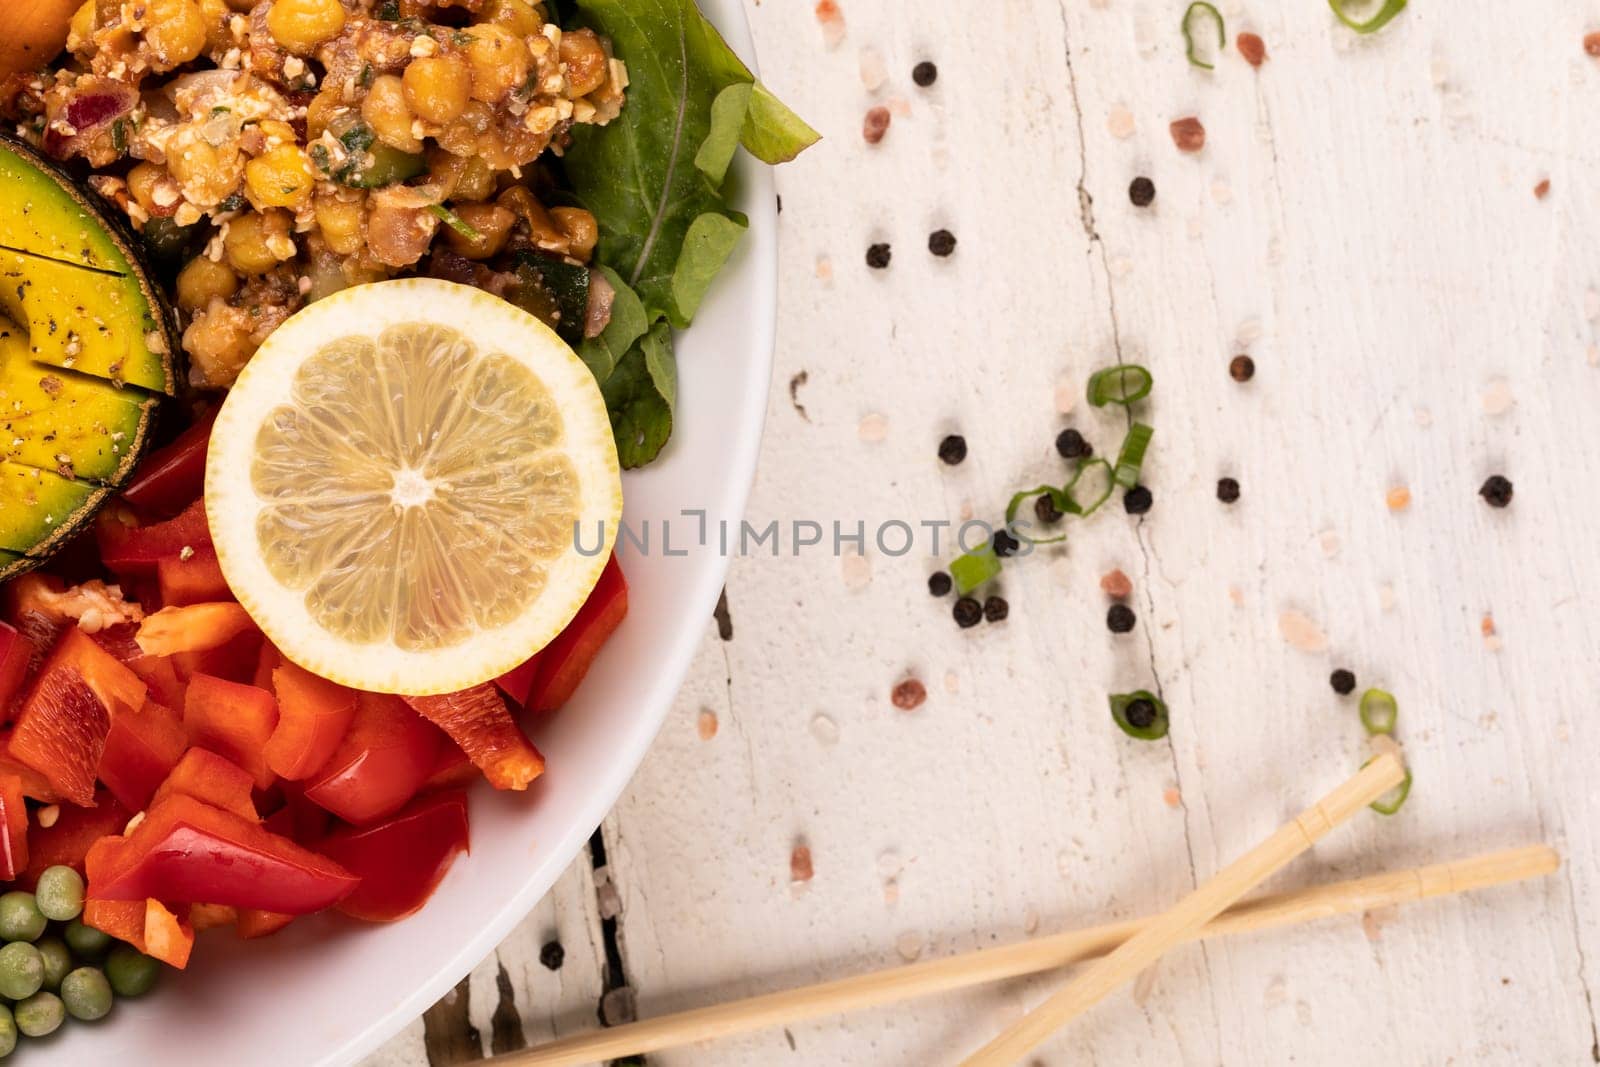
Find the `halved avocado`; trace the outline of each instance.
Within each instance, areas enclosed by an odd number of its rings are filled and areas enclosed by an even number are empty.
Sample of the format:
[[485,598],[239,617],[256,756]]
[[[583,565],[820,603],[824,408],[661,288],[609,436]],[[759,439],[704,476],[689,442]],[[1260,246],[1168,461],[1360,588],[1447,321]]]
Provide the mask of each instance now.
[[75,534],[130,475],[144,450],[159,398],[174,388],[173,356],[179,345],[173,317],[138,256],[132,235],[68,176],[7,135],[0,134],[0,264],[0,308],[14,320],[0,323],[0,582],[38,565]]

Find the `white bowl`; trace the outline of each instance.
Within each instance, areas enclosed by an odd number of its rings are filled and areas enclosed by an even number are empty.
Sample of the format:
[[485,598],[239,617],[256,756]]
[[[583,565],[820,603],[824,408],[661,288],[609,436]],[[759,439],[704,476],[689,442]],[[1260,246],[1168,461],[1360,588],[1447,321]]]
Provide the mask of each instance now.
[[[770,384],[776,302],[776,210],[771,174],[744,159],[735,176],[738,206],[750,218],[750,229],[690,331],[678,338],[680,400],[674,437],[658,463],[624,478],[627,518],[634,525],[651,520],[650,554],[624,550],[622,562],[630,587],[630,613],[571,704],[532,730],[549,770],[526,794],[498,794],[481,784],[471,792],[471,855],[458,860],[424,910],[396,924],[362,925],[334,918],[301,920],[273,938],[240,943],[226,930],[201,935],[188,971],[167,973],[157,993],[121,1004],[98,1026],[68,1025],[29,1056],[65,1062],[266,1067],[349,1064],[373,1051],[453,987],[517,925],[574,859],[630,779],[668,712],[717,601],[728,561],[717,553],[716,522],[724,519],[737,529],[753,476]],[[701,0],[702,7],[746,61],[754,59],[749,29],[737,0]],[[672,551],[688,548],[684,557],[660,553],[658,522],[675,517]],[[681,518],[681,510],[705,509],[711,534],[705,547],[692,543],[700,520]]]

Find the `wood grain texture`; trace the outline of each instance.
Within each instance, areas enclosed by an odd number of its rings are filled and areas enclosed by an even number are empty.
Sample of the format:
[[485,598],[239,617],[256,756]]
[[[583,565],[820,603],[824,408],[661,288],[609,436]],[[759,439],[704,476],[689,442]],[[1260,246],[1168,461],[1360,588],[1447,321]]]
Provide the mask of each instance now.
[[[1271,58],[1256,72],[1230,51],[1211,75],[1184,62],[1179,3],[1128,0],[1010,0],[981,9],[947,0],[841,0],[847,38],[828,51],[809,2],[750,4],[765,79],[827,138],[781,174],[783,287],[775,386],[750,521],[938,519],[997,515],[1011,489],[1061,475],[1051,438],[1068,423],[1109,451],[1125,428],[1117,417],[1056,403],[1118,354],[1154,371],[1151,515],[1136,522],[1112,507],[1004,578],[1010,620],[961,633],[922,583],[935,562],[920,554],[842,561],[823,551],[733,561],[720,639],[715,621],[659,743],[605,826],[625,974],[645,1016],[901,961],[1160,910],[1312,800],[1318,770],[1368,755],[1354,705],[1327,687],[1335,665],[1396,693],[1415,790],[1397,818],[1363,817],[1289,869],[1277,889],[1543,839],[1568,859],[1557,878],[1416,910],[1183,948],[1040,1050],[1043,1064],[1599,1063],[1592,991],[1600,982],[1600,798],[1591,769],[1600,723],[1588,708],[1600,675],[1600,569],[1594,549],[1600,485],[1600,240],[1593,129],[1600,68],[1580,47],[1600,10],[1553,0],[1414,4],[1381,35],[1356,39],[1316,0],[1222,5],[1230,30],[1261,33]],[[1045,987],[1026,981],[651,1056],[663,1065],[941,1063],[1037,1003]],[[587,1026],[600,996],[602,952],[572,931],[559,987],[532,968],[545,930],[533,919],[501,948],[522,1019]],[[1106,692],[1157,687],[1173,710],[1166,743],[1132,743],[1106,717]],[[1135,633],[1112,639],[1097,578],[1115,566],[1134,579]],[[595,906],[592,875],[581,863],[557,891],[563,925]],[[1283,611],[1302,611],[1327,634],[1327,651],[1303,652],[1279,635]],[[471,1017],[490,1035],[498,969],[491,959],[474,975]],[[1206,150],[1180,156],[1166,127],[1187,114],[1207,126]],[[909,714],[892,707],[889,690],[908,674],[926,683],[928,702]],[[1475,492],[1496,471],[1516,482],[1513,506],[1493,512]],[[881,145],[862,142],[863,112],[883,102],[896,112]],[[934,458],[941,435],[965,434],[971,456],[953,469]],[[418,1029],[372,1060],[375,1067],[417,1062]],[[791,887],[788,853],[803,838],[816,876]],[[1125,190],[1137,173],[1155,179],[1155,205],[1133,208]],[[960,240],[949,260],[927,254],[927,233],[945,226]],[[1255,357],[1257,379],[1241,388],[1225,369],[1237,351]],[[889,269],[869,272],[863,254],[877,240],[894,247]],[[861,83],[871,50],[890,77],[876,94]],[[1244,487],[1231,509],[1213,497],[1222,474]],[[911,85],[912,64],[939,63],[933,88]],[[1409,486],[1412,506],[1392,514],[1385,491]],[[1513,401],[1491,416],[1485,392]]]

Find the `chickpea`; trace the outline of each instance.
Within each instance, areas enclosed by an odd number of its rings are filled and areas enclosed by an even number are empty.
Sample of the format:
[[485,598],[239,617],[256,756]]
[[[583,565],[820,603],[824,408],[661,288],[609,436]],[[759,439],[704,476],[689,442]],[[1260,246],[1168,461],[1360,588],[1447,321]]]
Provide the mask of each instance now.
[[291,141],[270,150],[249,162],[246,167],[246,192],[252,204],[258,208],[284,207],[298,209],[309,202],[315,181],[310,162],[306,155]]
[[341,92],[338,88],[331,89],[325,88],[311,100],[307,107],[306,123],[307,127],[307,143],[317,140],[327,128],[332,118],[344,105]]
[[502,192],[497,202],[513,211],[527,223],[532,241],[541,249],[566,254],[570,245],[570,240],[551,215],[526,186],[514,185]]
[[504,28],[493,24],[474,26],[467,32],[472,39],[466,50],[472,76],[472,98],[487,103],[499,102],[528,80],[532,56],[523,40]]
[[597,221],[592,213],[582,208],[565,207],[550,208],[550,214],[559,228],[564,232],[570,243],[569,254],[585,262],[591,257],[599,237]]
[[570,99],[577,99],[597,90],[604,85],[607,77],[609,60],[594,30],[584,28],[565,33],[561,38],[558,53],[562,68],[568,82],[565,96]]
[[416,119],[408,104],[401,76],[386,74],[375,79],[361,107],[362,116],[371,127],[379,140],[402,152],[417,153],[423,149],[422,141],[416,137],[412,127]]
[[68,49],[75,55],[82,57],[92,56],[95,51],[93,36],[96,25],[96,7],[95,0],[86,0],[73,15],[69,24]]
[[528,0],[489,0],[478,17],[483,21],[501,26],[519,37],[528,37],[540,34],[544,22]]
[[477,155],[478,138],[493,122],[494,112],[485,104],[474,99],[467,107],[460,118],[443,129],[437,137],[439,145],[453,155],[468,157]]
[[198,0],[199,9],[206,27],[206,49],[215,57],[225,54],[234,43],[229,26],[231,12],[225,0]]
[[282,261],[293,257],[295,253],[293,240],[289,235],[289,216],[282,211],[270,210],[265,212],[244,214],[230,223],[224,241],[225,258],[239,274],[247,276],[265,273]]
[[[140,162],[129,172],[126,179],[129,192],[137,204],[151,217],[168,217],[175,213],[180,198],[176,187],[163,167],[147,162]],[[158,187],[166,183],[165,189],[158,195]]]
[[455,187],[454,196],[463,201],[481,201],[490,199],[495,194],[496,184],[496,176],[494,171],[481,157],[473,156],[467,159]]
[[334,253],[345,256],[353,255],[360,250],[364,242],[363,226],[365,218],[365,209],[363,201],[360,197],[345,198],[337,195],[318,195],[314,207],[316,221],[326,246]]
[[151,67],[156,72],[168,71],[195,60],[205,48],[207,36],[205,20],[198,5],[192,0],[147,0],[148,4],[144,25],[144,41],[152,60]]
[[413,111],[427,122],[441,124],[452,122],[462,114],[471,98],[472,75],[467,61],[458,55],[442,55],[417,59],[407,66],[402,77],[405,100]]
[[200,256],[187,264],[178,275],[176,286],[178,306],[184,310],[193,313],[205,308],[213,297],[226,299],[238,291],[239,279],[228,265]]
[[267,27],[274,39],[287,50],[301,56],[311,56],[320,45],[339,35],[345,27],[346,13],[340,0],[274,0],[266,18]]
[[468,259],[486,260],[502,252],[509,239],[511,230],[517,220],[516,213],[500,205],[485,203],[459,205],[453,208],[455,214],[477,233],[478,237],[470,237],[452,228],[445,228],[445,236],[450,249]]

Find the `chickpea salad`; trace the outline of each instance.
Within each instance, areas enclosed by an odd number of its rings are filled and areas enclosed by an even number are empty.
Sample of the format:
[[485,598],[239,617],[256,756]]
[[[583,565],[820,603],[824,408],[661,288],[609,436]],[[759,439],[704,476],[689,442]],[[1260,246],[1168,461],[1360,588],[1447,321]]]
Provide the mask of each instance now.
[[686,328],[747,223],[724,199],[728,166],[739,144],[769,164],[792,159],[818,136],[757,82],[689,0],[87,0],[28,0],[17,45],[0,46],[0,114],[20,138],[67,167],[135,229],[174,312],[187,365],[178,385],[191,399],[227,389],[265,340],[298,309],[343,289],[399,276],[429,276],[479,287],[535,313],[576,349],[602,386],[624,467],[649,463],[670,437],[676,388],[671,330]]

